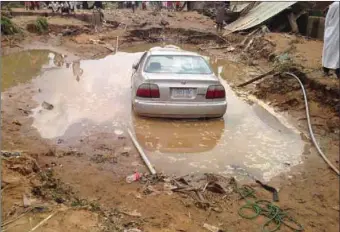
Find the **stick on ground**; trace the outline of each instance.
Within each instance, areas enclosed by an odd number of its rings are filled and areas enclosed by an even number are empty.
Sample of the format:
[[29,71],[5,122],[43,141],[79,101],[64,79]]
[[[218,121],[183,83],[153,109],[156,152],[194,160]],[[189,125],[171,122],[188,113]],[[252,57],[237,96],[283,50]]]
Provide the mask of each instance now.
[[272,71],[267,72],[256,77],[251,79],[251,80],[245,82],[237,86],[238,87],[243,87],[247,85],[263,78],[274,73],[274,70],[270,70]]
[[34,231],[41,226],[47,221],[51,218],[60,211],[57,211],[53,213],[47,217],[38,224],[33,228],[29,231],[27,232],[33,232]]

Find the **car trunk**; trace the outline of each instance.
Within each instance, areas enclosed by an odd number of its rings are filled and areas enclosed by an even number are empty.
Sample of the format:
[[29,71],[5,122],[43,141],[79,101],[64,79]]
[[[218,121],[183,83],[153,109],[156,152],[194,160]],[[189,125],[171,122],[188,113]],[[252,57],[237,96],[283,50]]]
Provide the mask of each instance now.
[[147,73],[143,75],[145,75],[148,82],[153,83],[158,85],[160,93],[160,99],[154,99],[155,101],[178,102],[210,102],[215,101],[212,99],[206,99],[205,96],[207,89],[210,85],[219,85],[219,80],[212,74],[203,75],[199,74],[175,74],[153,73]]

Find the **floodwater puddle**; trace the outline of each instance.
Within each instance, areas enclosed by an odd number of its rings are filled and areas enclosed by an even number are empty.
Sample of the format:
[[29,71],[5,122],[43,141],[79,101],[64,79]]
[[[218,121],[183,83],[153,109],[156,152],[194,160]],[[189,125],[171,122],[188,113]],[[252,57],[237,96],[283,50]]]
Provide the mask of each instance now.
[[[238,179],[246,178],[245,175],[251,175],[263,180],[268,180],[281,172],[288,171],[290,167],[300,163],[304,145],[299,133],[285,124],[276,116],[269,112],[259,104],[249,104],[237,96],[226,82],[222,80],[227,92],[228,108],[224,118],[211,120],[177,120],[142,118],[134,115],[131,111],[131,84],[132,64],[141,56],[148,47],[131,48],[128,52],[120,52],[98,60],[85,60],[77,61],[67,64],[61,62],[57,67],[46,70],[32,81],[41,90],[34,98],[40,104],[45,101],[53,105],[53,110],[44,109],[41,105],[34,110],[33,119],[33,125],[39,132],[43,138],[68,140],[70,141],[99,132],[113,133],[123,131],[126,135],[126,130],[129,126],[135,134],[138,141],[145,151],[156,170],[171,174],[181,175],[198,172],[213,172],[226,175],[231,174],[237,175]],[[246,74],[238,64],[211,58],[210,63],[216,73],[222,77],[231,75],[235,78]],[[56,57],[48,53],[44,53],[43,65],[56,66]]]
[[2,69],[1,72],[1,82],[2,92],[8,88],[23,82],[30,80],[39,74],[44,65],[48,63],[48,56],[50,52],[47,50],[32,50],[30,51],[25,51],[8,55],[2,57],[1,62]]
[[16,85],[29,81],[33,78],[37,76],[44,71],[58,67],[62,67],[66,63],[64,55],[48,50],[41,49],[43,50],[35,49],[37,50],[27,50],[7,55],[1,58],[1,91],[4,91],[9,88]]
[[[159,120],[135,117],[134,128],[138,140],[149,156],[155,167],[162,167],[163,172],[181,175],[198,172],[213,172],[226,175],[231,174],[236,175],[239,180],[246,179],[250,176],[260,179],[268,180],[281,172],[288,171],[287,163],[291,166],[299,164],[305,143],[301,140],[299,132],[283,121],[279,120],[278,116],[269,112],[260,104],[255,103],[250,105],[236,95],[227,83],[221,78],[226,90],[228,105],[227,112],[223,118],[215,120],[193,120],[189,121],[177,120]],[[225,75],[241,76],[247,74],[241,71],[237,64],[224,61],[211,59],[210,63],[216,74]]]

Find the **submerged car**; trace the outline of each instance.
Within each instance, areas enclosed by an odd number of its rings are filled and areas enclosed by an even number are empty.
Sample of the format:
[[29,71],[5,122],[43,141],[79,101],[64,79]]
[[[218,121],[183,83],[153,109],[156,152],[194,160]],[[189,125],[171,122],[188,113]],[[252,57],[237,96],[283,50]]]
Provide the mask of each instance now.
[[132,91],[132,107],[135,113],[142,116],[176,118],[210,118],[221,117],[225,114],[227,106],[225,89],[213,72],[206,60],[199,54],[182,50],[174,46],[167,46],[165,47],[155,47],[144,53],[138,62],[133,65],[134,72],[132,75],[131,85]]

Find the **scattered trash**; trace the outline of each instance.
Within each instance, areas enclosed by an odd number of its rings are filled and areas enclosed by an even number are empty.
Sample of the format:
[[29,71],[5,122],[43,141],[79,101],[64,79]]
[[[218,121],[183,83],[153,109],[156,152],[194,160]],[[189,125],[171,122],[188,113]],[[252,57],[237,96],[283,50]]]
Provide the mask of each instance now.
[[142,198],[141,194],[137,193],[136,192],[135,197],[138,199],[142,199]]
[[161,192],[155,189],[153,186],[150,185],[146,187],[143,192],[145,195],[156,195],[161,194]]
[[101,163],[108,162],[114,164],[116,164],[118,162],[117,157],[113,156],[110,154],[94,154],[93,157],[90,158],[90,160],[96,163]]
[[133,166],[143,166],[140,162],[136,161],[135,161],[130,164]]
[[1,150],[1,155],[4,157],[8,158],[13,157],[17,157],[21,156],[21,152],[16,151],[18,152],[3,151],[2,152]]
[[177,186],[173,185],[169,183],[164,183],[164,190],[167,191],[177,189]]
[[26,208],[30,206],[31,205],[31,201],[30,200],[26,195],[27,194],[23,194],[23,206]]
[[44,101],[42,104],[42,106],[43,108],[49,110],[51,110],[55,107],[53,105],[48,103]]
[[12,123],[16,125],[21,126],[22,125],[18,120],[14,120]]
[[142,232],[142,231],[136,228],[131,228],[133,229],[125,229],[124,232]]
[[142,174],[137,172],[133,174],[126,177],[126,181],[127,183],[131,183],[139,180],[142,176]]
[[27,110],[20,108],[17,109],[22,112],[26,115],[28,115],[32,112],[29,110]]
[[94,45],[99,44],[105,44],[105,42],[100,40],[97,40],[91,39],[89,40],[91,44],[96,44]]
[[214,232],[223,232],[223,230],[220,230],[218,227],[210,225],[206,223],[205,224],[204,222],[203,227],[209,231]]
[[129,212],[122,211],[120,212],[129,216],[136,217],[141,217],[142,216],[141,213],[137,212],[137,210],[133,210],[135,211]]
[[228,50],[226,51],[231,52],[235,50],[235,47],[231,46],[226,49]]
[[269,28],[265,25],[262,25],[261,27],[261,31],[264,33],[270,33],[270,32]]
[[160,23],[161,26],[165,26],[164,27],[169,25],[169,22],[163,19],[162,19]]
[[130,150],[131,152],[131,147],[124,147],[122,151],[121,150],[120,154],[125,156],[129,156]]
[[62,35],[65,36],[75,35],[81,30],[77,29],[66,29],[62,31]]
[[172,195],[173,191],[173,190],[177,189],[177,186],[173,185],[170,183],[164,183],[163,189],[168,195]]
[[114,133],[117,135],[122,135],[124,132],[122,130],[116,129],[115,128]]
[[44,213],[50,211],[50,209],[46,206],[35,206],[32,210],[33,213]]
[[[208,210],[212,210],[219,213],[223,211],[223,209],[216,200],[218,198],[222,200],[227,197],[230,197],[232,193],[236,193],[236,183],[235,179],[231,177],[229,178],[220,175],[207,173],[205,174],[200,174],[188,175],[176,178],[163,175],[159,173],[155,175],[149,175],[147,174],[143,176],[140,182],[146,184],[144,188],[143,193],[147,195],[155,195],[163,193],[171,195],[174,191],[186,195],[190,196],[194,201],[195,206],[201,209]],[[152,185],[163,181],[163,189],[160,191],[156,190]]]
[[285,165],[290,166],[292,164],[288,161],[284,162]]

